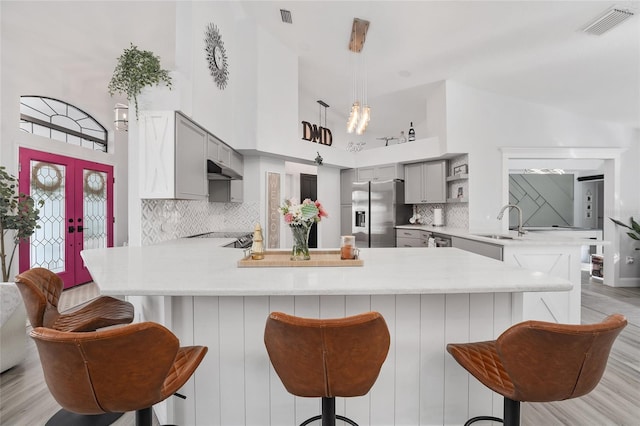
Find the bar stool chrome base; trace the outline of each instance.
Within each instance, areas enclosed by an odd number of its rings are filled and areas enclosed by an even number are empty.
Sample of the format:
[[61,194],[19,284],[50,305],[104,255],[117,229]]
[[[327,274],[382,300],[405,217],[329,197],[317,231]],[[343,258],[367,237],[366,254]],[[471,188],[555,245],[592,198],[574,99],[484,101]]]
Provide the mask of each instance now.
[[317,420],[322,420],[321,426],[335,426],[336,420],[340,420],[353,426],[359,426],[354,421],[344,416],[335,414],[335,397],[322,397],[322,414],[320,415],[314,416],[301,423],[300,426],[306,426],[311,423]]

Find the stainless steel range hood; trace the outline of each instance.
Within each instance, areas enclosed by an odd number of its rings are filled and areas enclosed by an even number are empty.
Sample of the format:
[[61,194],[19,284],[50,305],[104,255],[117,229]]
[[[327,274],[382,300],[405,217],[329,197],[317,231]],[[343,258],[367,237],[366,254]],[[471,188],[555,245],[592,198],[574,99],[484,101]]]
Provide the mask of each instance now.
[[208,159],[207,162],[207,174],[208,180],[234,180],[244,178],[239,173],[232,169],[227,166],[220,164]]

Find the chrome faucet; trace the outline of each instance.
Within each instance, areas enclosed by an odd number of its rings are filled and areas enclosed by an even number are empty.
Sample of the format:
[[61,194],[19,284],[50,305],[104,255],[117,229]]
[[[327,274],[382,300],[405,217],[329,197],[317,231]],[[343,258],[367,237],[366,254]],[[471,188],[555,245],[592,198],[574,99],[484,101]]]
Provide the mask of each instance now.
[[518,236],[523,236],[527,231],[523,229],[522,210],[519,206],[515,205],[508,204],[501,208],[501,209],[497,217],[498,220],[502,220],[504,213],[504,211],[510,208],[514,208],[518,210],[518,229],[517,227]]

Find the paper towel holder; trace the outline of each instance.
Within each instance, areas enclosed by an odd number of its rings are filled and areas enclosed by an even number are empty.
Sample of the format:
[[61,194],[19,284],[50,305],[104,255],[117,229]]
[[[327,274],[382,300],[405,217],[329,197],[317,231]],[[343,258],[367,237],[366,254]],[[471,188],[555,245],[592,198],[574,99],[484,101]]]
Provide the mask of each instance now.
[[441,208],[434,208],[433,211],[433,220],[432,225],[435,226],[444,226],[443,216],[442,212],[443,213]]

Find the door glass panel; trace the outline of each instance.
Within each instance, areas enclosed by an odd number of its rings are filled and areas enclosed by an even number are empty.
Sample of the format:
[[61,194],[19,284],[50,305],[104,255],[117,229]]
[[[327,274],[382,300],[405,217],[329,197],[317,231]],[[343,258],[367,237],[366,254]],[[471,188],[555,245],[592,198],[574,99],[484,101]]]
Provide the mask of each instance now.
[[57,273],[65,270],[65,182],[66,166],[31,160],[30,164],[31,174],[31,195],[37,204],[41,200],[45,203],[40,209],[40,226],[31,237],[30,251],[31,267],[43,267]]
[[103,248],[107,246],[107,194],[106,185],[107,173],[85,169],[83,172],[83,196],[84,216],[83,220],[84,226],[83,234],[84,244],[84,249]]

